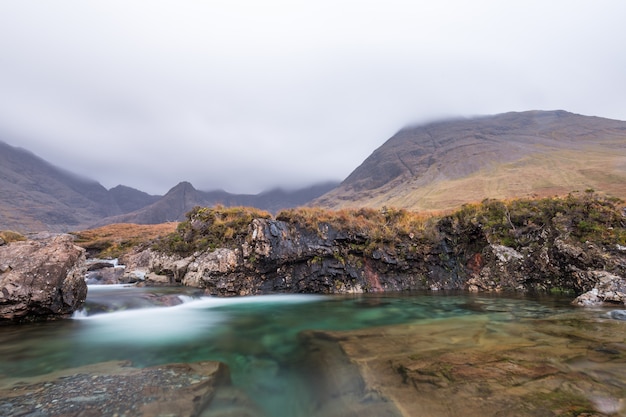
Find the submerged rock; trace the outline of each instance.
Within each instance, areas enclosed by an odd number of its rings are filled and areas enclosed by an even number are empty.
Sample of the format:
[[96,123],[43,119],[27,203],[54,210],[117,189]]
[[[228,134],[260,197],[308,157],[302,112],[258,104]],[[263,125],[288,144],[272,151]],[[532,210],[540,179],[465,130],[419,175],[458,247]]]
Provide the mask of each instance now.
[[[180,364],[169,364],[140,369],[133,367],[127,362],[106,362],[100,364],[90,365],[36,377],[4,379],[0,389],[0,411],[1,415],[64,416],[109,416],[120,415],[141,417],[164,416],[186,417],[219,415],[219,409],[227,409],[231,404],[219,395],[219,403],[212,404],[216,394],[224,389],[231,389],[230,402],[236,400],[242,405],[246,396],[231,386],[229,369],[224,364],[216,362],[203,362]],[[239,414],[253,417],[257,415],[253,405],[248,403],[247,414]]]
[[608,313],[609,317],[613,319],[618,320],[626,321],[626,310],[614,310]]
[[39,240],[33,240],[14,242],[0,247],[0,262],[3,266],[0,272],[0,323],[10,323],[34,321],[59,318],[68,316],[81,307],[86,299],[87,287],[84,279],[85,267],[85,250],[73,244],[72,235],[58,235],[56,236],[46,236]]
[[93,269],[87,272],[86,279],[87,284],[92,285],[98,285],[115,284],[128,283],[126,279],[122,279],[124,272],[124,268],[120,267],[105,267],[98,269]]
[[378,388],[367,382],[364,378],[365,373],[360,369],[358,364],[346,355],[340,344],[342,337],[337,335],[316,331],[308,331],[300,334],[299,339],[306,351],[306,370],[311,388],[308,415],[320,417],[335,417],[348,416],[371,417],[403,417],[402,413],[398,407],[399,404],[384,396]]
[[[340,370],[339,365],[357,368],[362,378],[361,392],[376,393],[376,398],[384,399],[389,409],[396,408],[405,416],[446,417],[450,416],[485,417],[515,416],[520,417],[551,416],[588,416],[605,417],[626,415],[623,389],[626,347],[623,343],[623,323],[610,320],[600,320],[582,313],[530,321],[492,321],[487,315],[439,320],[435,322],[374,328],[343,332],[308,332],[311,347],[330,340],[338,344],[339,359],[324,362]],[[366,404],[363,399],[358,398],[357,404]],[[395,415],[390,412],[372,415]]]

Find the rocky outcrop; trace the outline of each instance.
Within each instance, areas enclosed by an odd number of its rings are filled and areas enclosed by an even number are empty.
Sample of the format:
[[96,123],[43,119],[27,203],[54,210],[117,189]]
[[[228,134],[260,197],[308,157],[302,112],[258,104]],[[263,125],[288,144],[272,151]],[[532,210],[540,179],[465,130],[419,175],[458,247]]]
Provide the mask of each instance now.
[[181,284],[205,289],[207,293],[224,296],[282,292],[337,293],[422,290],[468,289],[472,291],[531,291],[570,290],[579,293],[592,289],[602,276],[595,272],[601,266],[614,270],[616,277],[624,273],[624,257],[622,253],[611,254],[591,244],[546,237],[542,242],[517,249],[499,244],[491,243],[481,230],[447,229],[444,221],[440,226],[442,239],[438,242],[426,243],[408,239],[400,245],[366,248],[363,236],[352,235],[325,225],[316,232],[282,221],[267,219],[256,219],[251,222],[246,240],[238,247],[199,252],[187,257],[147,250],[125,258],[127,263],[126,275],[145,275],[148,281],[164,284]]
[[[407,226],[411,218],[400,212],[352,214],[353,218],[345,217],[333,218],[325,213],[312,221],[307,213],[289,213],[275,218],[252,218],[243,222],[244,215],[202,209],[190,214],[190,219],[169,243],[134,253],[121,261],[127,264],[126,274],[145,276],[147,282],[163,284],[181,284],[205,289],[208,294],[227,296],[273,293],[351,293],[416,290],[440,290],[570,292],[581,294],[594,288],[606,273],[620,280],[626,277],[626,252],[617,243],[626,236],[624,215],[608,202],[587,196],[581,199],[521,201],[509,207],[500,202],[490,201],[441,218],[428,229],[416,230]],[[175,247],[183,247],[187,251],[177,254]]]
[[0,323],[10,323],[34,321],[66,317],[82,306],[86,298],[87,290],[84,278],[85,269],[84,265],[85,259],[84,249],[74,245],[72,235],[58,235],[56,236],[45,236],[40,239],[12,243],[0,246]]
[[287,222],[270,219],[254,219],[249,226],[249,232],[244,243],[234,248],[219,248],[213,251],[204,251],[185,257],[159,252],[149,249],[124,257],[120,261],[126,264],[126,275],[144,275],[147,282],[188,285],[205,289],[207,293],[223,296],[246,295],[281,292],[296,293],[340,293],[408,290],[429,288],[437,284],[438,275],[434,274],[429,279],[423,260],[400,259],[399,254],[381,248],[370,255],[365,254],[363,237],[350,235],[326,225],[316,232]]

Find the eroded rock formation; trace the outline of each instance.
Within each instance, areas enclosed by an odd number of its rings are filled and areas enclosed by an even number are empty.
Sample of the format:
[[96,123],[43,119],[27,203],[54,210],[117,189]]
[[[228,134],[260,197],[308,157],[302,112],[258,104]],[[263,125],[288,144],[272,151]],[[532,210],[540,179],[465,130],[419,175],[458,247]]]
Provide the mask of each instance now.
[[[523,214],[510,214],[502,203],[488,202],[479,210],[447,216],[440,219],[430,233],[399,232],[389,240],[375,240],[375,231],[361,231],[335,223],[321,221],[312,226],[296,221],[261,218],[254,218],[239,236],[217,248],[198,250],[186,255],[153,248],[134,253],[121,260],[127,265],[126,274],[145,277],[148,282],[163,284],[180,284],[202,288],[209,294],[229,296],[282,292],[297,293],[352,293],[388,291],[465,289],[472,291],[563,291],[581,294],[594,288],[605,274],[609,274],[623,286],[626,275],[626,252],[618,245],[605,243],[601,240],[589,241],[579,228],[578,212],[569,213],[565,210],[583,210],[586,205],[599,204],[593,209],[599,212],[607,208],[594,200],[570,200],[527,202]],[[611,232],[616,230],[613,225],[623,228],[623,217],[611,217],[601,225]],[[207,232],[210,227],[195,218],[189,222],[191,228]]]
[[44,320],[69,316],[84,303],[87,292],[84,276],[85,250],[73,244],[73,238],[69,235],[57,235],[34,240],[14,242],[0,246],[0,323],[11,323]]

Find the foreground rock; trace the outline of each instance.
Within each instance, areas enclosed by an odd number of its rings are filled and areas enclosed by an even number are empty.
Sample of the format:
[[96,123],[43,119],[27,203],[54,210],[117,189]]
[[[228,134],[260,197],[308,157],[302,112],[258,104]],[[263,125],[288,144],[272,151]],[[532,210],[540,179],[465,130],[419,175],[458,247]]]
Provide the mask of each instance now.
[[[359,393],[369,393],[369,398],[386,400],[386,410],[400,410],[402,416],[454,417],[496,417],[577,416],[602,417],[626,415],[626,359],[626,346],[622,343],[626,322],[585,316],[585,310],[578,314],[535,320],[494,321],[485,316],[439,320],[435,322],[346,332],[312,332],[303,336],[312,345],[336,343],[340,346],[333,361],[355,364],[362,376],[363,385]],[[372,415],[398,415],[391,412]],[[356,405],[365,403],[362,398]]]
[[365,381],[363,371],[353,359],[347,356],[338,342],[338,338],[331,333],[310,331],[300,334],[299,339],[306,353],[306,363],[307,381],[311,388],[311,403],[307,415],[319,417],[404,417],[398,405],[385,396],[378,388]]
[[84,279],[84,267],[85,257],[83,249],[73,244],[73,238],[69,235],[58,235],[56,236],[46,236],[41,239],[10,243],[0,246],[0,323],[13,323],[53,319],[68,316],[81,307],[86,298],[87,288]]
[[259,415],[243,394],[231,386],[228,368],[224,365],[216,362],[203,362],[184,364],[170,364],[141,369],[132,367],[128,362],[107,362],[36,377],[3,379],[0,388],[0,415],[6,415],[94,417],[105,416],[147,417],[162,416],[193,417],[200,416],[225,415],[218,412],[234,408],[233,402],[237,403],[240,411],[245,408],[246,414],[238,414],[252,417]]

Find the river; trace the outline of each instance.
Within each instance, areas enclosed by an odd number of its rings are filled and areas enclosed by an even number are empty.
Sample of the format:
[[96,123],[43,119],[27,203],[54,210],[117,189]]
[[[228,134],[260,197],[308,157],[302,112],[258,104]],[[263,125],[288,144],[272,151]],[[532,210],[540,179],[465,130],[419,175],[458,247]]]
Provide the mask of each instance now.
[[[462,339],[474,329],[481,329],[482,340],[464,351],[473,352],[510,339],[520,346],[539,345],[550,350],[546,343],[554,343],[554,358],[550,358],[550,366],[561,369],[573,359],[556,353],[558,349],[570,349],[575,357],[582,342],[581,352],[590,351],[590,360],[578,360],[575,372],[594,373],[595,387],[606,387],[606,396],[597,401],[589,397],[590,405],[609,400],[610,406],[596,406],[597,415],[624,415],[620,403],[626,395],[626,324],[610,318],[608,309],[585,310],[571,306],[568,298],[553,296],[529,297],[459,293],[378,294],[346,296],[295,295],[273,295],[233,298],[205,297],[193,290],[180,288],[142,288],[120,285],[106,286],[90,286],[85,309],[69,320],[0,328],[0,378],[39,375],[62,369],[113,360],[130,360],[135,366],[144,367],[168,363],[214,360],[226,363],[231,371],[233,383],[247,394],[267,416],[286,417],[307,417],[315,410],[316,386],[311,381],[306,342],[301,333],[311,330],[323,331],[330,335],[371,330],[371,334],[385,334],[383,329],[405,328],[429,340],[427,348],[414,346],[411,359],[428,352],[434,352],[432,362],[453,351],[449,330]],[[594,327],[583,336],[570,334],[581,322]],[[594,364],[608,361],[614,371],[597,371]],[[409,367],[405,378],[419,384],[418,373]],[[605,347],[606,356],[599,359],[595,347]],[[588,372],[579,368],[588,361]],[[351,349],[349,339],[343,349]],[[520,336],[529,340],[520,342]]]

